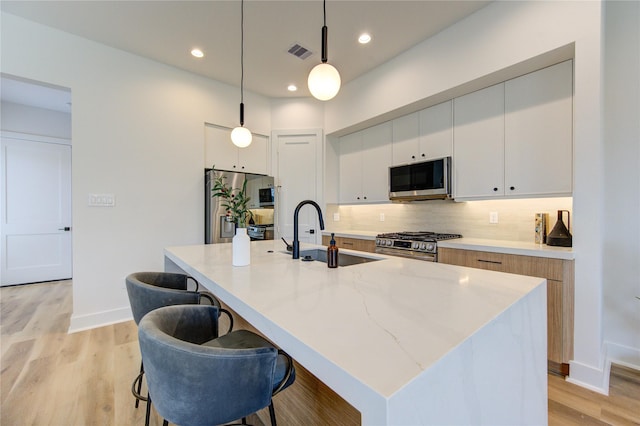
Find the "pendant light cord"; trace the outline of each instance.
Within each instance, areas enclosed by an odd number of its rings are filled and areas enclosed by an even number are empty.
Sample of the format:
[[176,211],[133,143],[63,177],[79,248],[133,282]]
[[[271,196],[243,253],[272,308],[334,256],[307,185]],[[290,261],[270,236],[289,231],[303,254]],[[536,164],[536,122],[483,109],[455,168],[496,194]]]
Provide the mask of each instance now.
[[324,18],[323,25],[326,26],[326,0],[323,0],[323,14]]
[[241,103],[243,103],[243,93],[244,73],[244,0],[241,0]]

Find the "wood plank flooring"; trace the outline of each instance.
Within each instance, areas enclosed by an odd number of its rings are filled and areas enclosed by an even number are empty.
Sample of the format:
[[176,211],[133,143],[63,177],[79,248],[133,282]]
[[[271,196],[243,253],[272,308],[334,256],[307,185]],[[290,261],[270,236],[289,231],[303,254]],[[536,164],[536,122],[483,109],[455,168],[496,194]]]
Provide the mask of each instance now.
[[[131,383],[139,368],[140,357],[135,324],[131,321],[73,334],[67,334],[72,308],[72,290],[70,281],[62,281],[0,288],[0,403],[0,426],[40,425],[144,425],[144,404],[136,410],[130,390]],[[566,382],[560,377],[549,375],[549,425],[640,425],[640,372],[615,365],[612,370],[609,396],[605,396]],[[154,412],[150,424],[160,426],[162,420]],[[252,419],[257,425],[260,420]]]

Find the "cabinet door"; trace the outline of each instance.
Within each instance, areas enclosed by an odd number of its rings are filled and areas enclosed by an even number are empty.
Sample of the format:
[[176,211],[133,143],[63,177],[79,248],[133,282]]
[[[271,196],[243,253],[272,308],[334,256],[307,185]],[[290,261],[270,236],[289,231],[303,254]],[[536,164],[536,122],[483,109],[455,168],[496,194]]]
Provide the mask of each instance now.
[[388,201],[389,186],[388,181],[392,150],[391,146],[392,130],[391,122],[386,122],[362,131],[362,194],[364,202],[373,202]]
[[570,195],[572,191],[572,122],[573,72],[572,61],[567,61],[509,81],[505,82],[505,195]]
[[480,197],[485,198],[504,195],[504,84],[499,84],[454,99],[454,198],[469,198]]
[[419,154],[419,113],[418,112],[397,118],[392,121],[393,131],[392,156],[392,165],[400,165],[420,161]]
[[339,163],[339,203],[354,203],[362,201],[362,169],[363,165],[362,148],[362,132],[357,132],[344,136],[340,138],[339,145],[340,158]]
[[215,166],[215,168],[221,170],[238,171],[238,149],[231,141],[229,129],[207,125],[205,125],[205,167],[210,167]]
[[260,174],[268,174],[267,159],[268,161],[268,138],[265,136],[253,134],[252,142],[248,147],[242,148],[237,148],[238,152],[238,159],[239,171]]
[[419,146],[419,156],[420,160],[425,160],[434,159],[451,156],[453,149],[453,122],[452,101],[448,101],[443,103],[427,108],[419,112],[420,129]]

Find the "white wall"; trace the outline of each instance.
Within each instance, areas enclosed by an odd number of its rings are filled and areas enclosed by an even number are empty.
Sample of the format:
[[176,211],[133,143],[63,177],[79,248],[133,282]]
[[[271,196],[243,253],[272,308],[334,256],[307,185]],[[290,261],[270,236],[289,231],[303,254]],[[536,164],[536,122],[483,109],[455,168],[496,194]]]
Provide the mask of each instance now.
[[[71,89],[73,100],[72,114],[73,174],[73,249],[74,309],[70,329],[75,330],[131,318],[124,280],[128,273],[144,270],[163,270],[163,247],[203,242],[203,209],[204,121],[234,128],[237,121],[239,89],[207,79],[25,20],[6,13],[1,13],[2,72]],[[249,112],[246,118],[246,125],[257,133],[269,134],[271,128],[269,99],[250,93],[244,93]],[[88,193],[113,193],[117,204],[112,208],[87,207]]]
[[640,294],[640,101],[640,2],[608,1],[605,5],[605,87],[604,112],[605,168],[605,196],[603,245],[604,261],[603,299],[604,303],[604,339],[608,357],[614,361],[629,365],[640,366],[640,300],[636,299]]
[[324,102],[319,101],[314,98],[280,98],[271,100],[271,122],[273,130],[308,129],[322,128],[324,124]]
[[496,2],[359,78],[344,85],[337,97],[326,105],[324,128],[328,134],[337,133],[363,122],[369,122],[410,105],[487,77],[541,55],[571,45],[575,48],[574,97],[574,169],[573,224],[576,273],[574,359],[571,364],[571,380],[601,391],[605,374],[602,331],[603,231],[604,179],[601,105],[602,101],[602,4],[598,2],[537,1],[533,2]]
[[10,102],[2,102],[1,107],[1,116],[0,121],[2,130],[7,131],[66,139],[71,139],[71,115],[67,113],[22,105]]

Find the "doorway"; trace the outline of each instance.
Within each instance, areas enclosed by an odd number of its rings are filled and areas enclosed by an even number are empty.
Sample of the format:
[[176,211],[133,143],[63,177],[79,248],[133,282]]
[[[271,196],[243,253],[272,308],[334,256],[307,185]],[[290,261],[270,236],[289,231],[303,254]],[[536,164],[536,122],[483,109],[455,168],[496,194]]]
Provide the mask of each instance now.
[[69,90],[2,75],[2,123],[0,161],[0,199],[1,203],[0,224],[0,246],[1,286],[68,279],[72,277],[72,252],[71,139],[71,95]]

